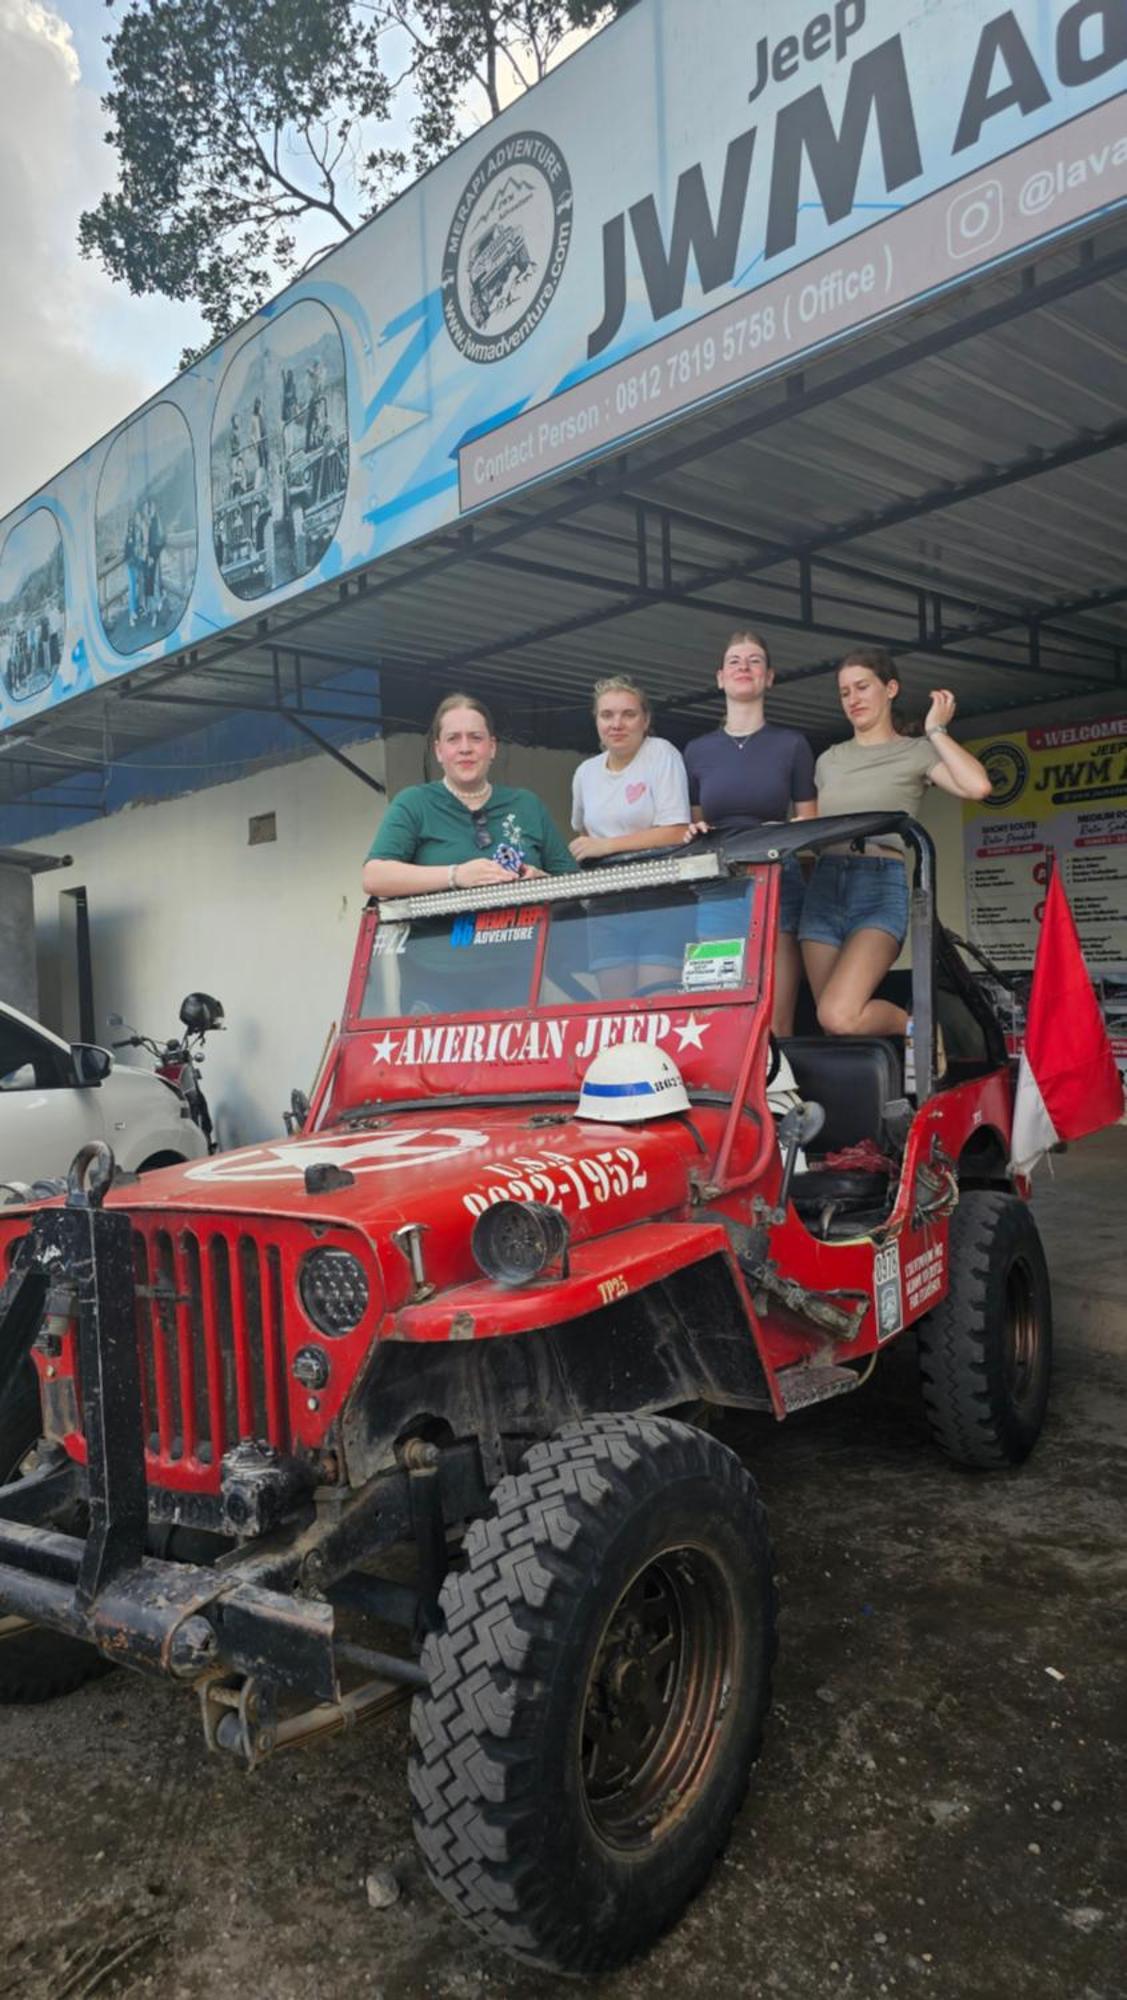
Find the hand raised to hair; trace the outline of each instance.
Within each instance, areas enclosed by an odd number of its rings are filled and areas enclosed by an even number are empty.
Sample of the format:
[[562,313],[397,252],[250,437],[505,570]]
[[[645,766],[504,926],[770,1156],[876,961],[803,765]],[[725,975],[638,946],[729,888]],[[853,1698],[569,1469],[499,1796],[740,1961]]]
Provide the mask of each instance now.
[[931,703],[925,721],[925,732],[938,727],[949,727],[955,715],[956,701],[953,693],[945,689],[930,690]]

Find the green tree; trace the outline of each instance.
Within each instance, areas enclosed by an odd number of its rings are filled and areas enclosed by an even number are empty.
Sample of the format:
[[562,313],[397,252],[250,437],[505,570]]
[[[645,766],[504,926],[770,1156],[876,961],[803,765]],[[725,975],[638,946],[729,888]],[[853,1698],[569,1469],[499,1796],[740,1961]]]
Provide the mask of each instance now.
[[[110,122],[105,139],[118,155],[118,187],[80,217],[79,248],[134,292],[197,302],[216,339],[254,311],[278,285],[377,211],[414,168],[428,167],[475,123],[497,114],[504,100],[543,75],[570,31],[599,27],[633,0],[126,0],[107,39],[111,89],[102,103]],[[391,120],[406,144],[387,144]]]

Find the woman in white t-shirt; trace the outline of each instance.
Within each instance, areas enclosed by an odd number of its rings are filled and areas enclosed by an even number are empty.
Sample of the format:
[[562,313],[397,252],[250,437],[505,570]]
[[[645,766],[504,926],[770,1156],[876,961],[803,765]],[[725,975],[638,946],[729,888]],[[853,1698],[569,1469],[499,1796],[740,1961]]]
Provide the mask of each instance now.
[[[579,766],[573,780],[571,855],[582,864],[596,864],[683,844],[691,818],[687,774],[680,753],[670,742],[649,735],[652,716],[648,697],[637,683],[625,676],[611,676],[594,684],[594,715],[602,751]],[[632,998],[653,989],[677,984],[683,946],[673,937],[667,910],[662,933],[639,947],[636,930],[625,943],[620,919],[592,911],[588,921],[590,964],[603,998]]]
[[569,849],[577,861],[585,863],[621,854],[681,846],[688,830],[691,814],[686,770],[679,751],[666,740],[649,735],[652,718],[649,700],[641,686],[626,676],[610,676],[594,684],[594,716],[602,751],[579,766],[573,778],[572,825],[577,834]]

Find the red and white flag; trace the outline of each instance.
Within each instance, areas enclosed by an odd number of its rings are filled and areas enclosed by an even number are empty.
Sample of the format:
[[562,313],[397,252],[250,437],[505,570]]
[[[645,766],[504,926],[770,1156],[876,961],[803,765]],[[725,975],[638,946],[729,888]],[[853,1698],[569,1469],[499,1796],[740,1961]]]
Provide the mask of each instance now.
[[1124,1113],[1124,1092],[1093,985],[1085,966],[1077,931],[1057,867],[1050,878],[1036,955],[1014,1108],[1011,1167],[1015,1173],[1028,1174],[1049,1148],[1061,1141],[1079,1139],[1118,1121]]

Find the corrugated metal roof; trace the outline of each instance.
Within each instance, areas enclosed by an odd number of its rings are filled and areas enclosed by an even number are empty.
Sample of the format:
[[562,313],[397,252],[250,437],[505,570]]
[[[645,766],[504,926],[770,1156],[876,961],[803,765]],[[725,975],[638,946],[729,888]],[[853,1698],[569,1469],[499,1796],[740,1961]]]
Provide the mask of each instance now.
[[831,663],[849,642],[881,641],[899,648],[906,693],[921,700],[937,680],[955,689],[963,716],[1099,691],[1121,696],[1127,651],[1127,595],[1122,550],[1127,481],[1127,224],[1116,223],[1024,270],[997,275],[834,351],[791,382],[762,383],[648,438],[598,467],[564,475],[451,531],[380,561],[364,578],[323,586],[223,638],[36,718],[0,765],[0,804],[46,781],[24,758],[120,757],[223,712],[210,704],[294,702],[296,658],[307,708],[325,708],[334,677],[351,664],[379,667],[385,714],[417,721],[449,687],[464,683],[495,698],[508,724],[540,740],[586,744],[591,680],[608,669],[635,673],[651,690],[667,732],[684,740],[716,714],[713,667],[729,629],[743,621],[763,628],[777,666],[771,713],[820,737],[840,728]]

